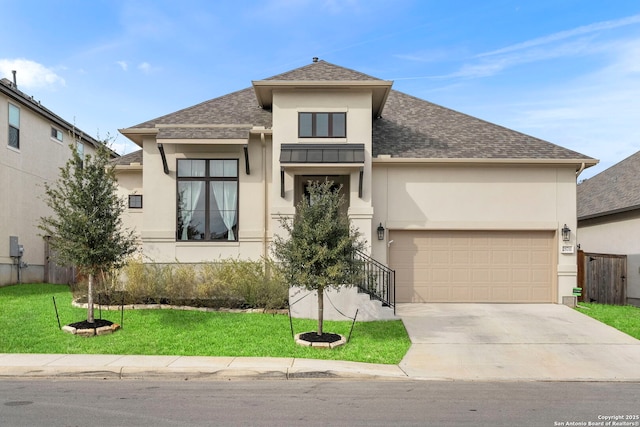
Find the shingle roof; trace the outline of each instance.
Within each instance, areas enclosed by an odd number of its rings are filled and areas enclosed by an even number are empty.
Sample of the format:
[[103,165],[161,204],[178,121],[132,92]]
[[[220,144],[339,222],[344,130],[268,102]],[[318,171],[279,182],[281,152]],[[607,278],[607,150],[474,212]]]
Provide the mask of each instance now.
[[[596,161],[590,157],[545,141],[484,121],[391,89],[384,108],[383,117],[373,121],[373,155],[386,154],[399,158],[458,158],[481,159],[548,159]],[[237,138],[242,129],[235,128],[226,135],[219,130],[186,128],[178,125],[191,124],[213,125],[217,124],[273,127],[271,112],[258,107],[253,88],[247,88],[140,124],[132,128],[152,128],[158,125],[177,125],[170,130],[161,128],[159,138]],[[374,77],[320,60],[299,68],[265,79],[287,81],[383,81]]]
[[142,150],[138,150],[127,154],[111,160],[110,162],[115,165],[131,165],[132,163],[136,163],[143,164],[143,159]]
[[361,81],[382,80],[354,70],[329,63],[323,60],[319,60],[308,65],[277,75],[264,79],[267,80],[297,81]]
[[201,124],[205,125],[220,124],[232,125],[242,124],[271,127],[271,112],[261,109],[258,105],[252,88],[247,88],[242,90],[209,100],[201,103],[134,126],[132,128],[153,128],[157,124]]
[[584,155],[548,142],[429,102],[392,89],[388,98],[382,118],[373,121],[373,155],[386,154],[401,158],[460,158],[519,159],[591,159]]
[[585,219],[627,210],[640,209],[640,151],[639,151],[595,176],[580,183],[577,187],[577,199],[578,219]]

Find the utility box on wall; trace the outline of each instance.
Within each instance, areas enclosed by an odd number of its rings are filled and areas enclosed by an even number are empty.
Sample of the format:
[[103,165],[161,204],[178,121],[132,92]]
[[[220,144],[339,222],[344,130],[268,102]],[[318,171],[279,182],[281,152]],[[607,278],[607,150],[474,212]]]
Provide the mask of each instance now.
[[22,256],[24,251],[24,250],[23,246],[18,243],[18,237],[16,236],[10,236],[10,257],[14,258],[18,258]]

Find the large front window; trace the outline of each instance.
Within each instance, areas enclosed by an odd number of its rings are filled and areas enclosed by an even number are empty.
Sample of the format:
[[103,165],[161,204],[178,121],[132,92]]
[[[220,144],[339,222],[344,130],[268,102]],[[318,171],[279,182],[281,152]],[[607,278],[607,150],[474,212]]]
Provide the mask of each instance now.
[[299,138],[311,137],[320,138],[346,138],[346,113],[342,112],[338,113],[306,113],[299,113]]
[[179,159],[177,170],[177,240],[224,241],[238,241],[238,159]]

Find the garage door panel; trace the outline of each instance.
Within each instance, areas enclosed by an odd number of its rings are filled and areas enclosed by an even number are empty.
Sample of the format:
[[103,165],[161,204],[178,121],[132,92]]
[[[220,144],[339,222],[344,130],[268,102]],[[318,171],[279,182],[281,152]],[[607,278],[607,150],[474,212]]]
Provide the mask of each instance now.
[[396,271],[397,302],[552,302],[555,271],[555,237],[553,232],[526,231],[391,231],[390,239],[394,240],[390,252],[390,264]]

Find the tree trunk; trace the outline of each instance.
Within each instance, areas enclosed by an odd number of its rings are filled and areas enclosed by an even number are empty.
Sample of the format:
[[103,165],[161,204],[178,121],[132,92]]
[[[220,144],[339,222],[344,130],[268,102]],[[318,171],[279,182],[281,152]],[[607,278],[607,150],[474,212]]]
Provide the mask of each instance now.
[[320,337],[323,333],[323,288],[318,288],[317,292],[318,296],[318,318],[317,333]]
[[88,277],[88,281],[87,302],[87,320],[90,324],[95,322],[94,315],[93,292],[93,288],[94,276],[91,272]]

